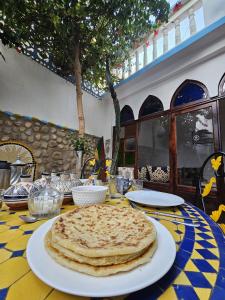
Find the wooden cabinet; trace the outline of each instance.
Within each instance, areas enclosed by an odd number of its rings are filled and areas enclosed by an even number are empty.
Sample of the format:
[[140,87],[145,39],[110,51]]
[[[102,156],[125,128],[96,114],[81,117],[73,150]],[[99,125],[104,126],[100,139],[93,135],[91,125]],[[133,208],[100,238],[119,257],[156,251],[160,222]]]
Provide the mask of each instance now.
[[149,188],[161,191],[169,192],[180,195],[190,200],[195,198],[196,189],[195,184],[198,171],[206,157],[216,150],[225,150],[225,124],[224,120],[225,116],[225,99],[219,97],[213,99],[205,100],[173,108],[169,110],[152,114],[123,126],[121,132],[119,159],[118,166],[125,167],[134,167],[136,176],[138,168],[142,167],[148,164],[154,167],[164,167],[169,166],[170,170],[169,182],[155,182],[149,181],[144,185]]
[[137,157],[137,122],[133,121],[132,124],[126,125],[121,127],[120,144],[119,154],[118,157],[118,167],[136,167]]

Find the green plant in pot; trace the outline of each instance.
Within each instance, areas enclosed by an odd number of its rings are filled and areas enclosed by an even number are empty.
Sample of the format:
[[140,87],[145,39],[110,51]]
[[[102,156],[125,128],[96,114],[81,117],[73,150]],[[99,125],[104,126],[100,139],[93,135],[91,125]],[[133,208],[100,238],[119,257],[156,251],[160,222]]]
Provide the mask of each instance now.
[[85,154],[89,155],[91,152],[91,147],[90,142],[87,138],[80,136],[75,135],[77,134],[71,133],[70,132],[69,137],[70,141],[73,148],[75,152],[76,158],[76,172],[80,178],[81,174],[81,171],[83,163],[83,158],[84,154]]

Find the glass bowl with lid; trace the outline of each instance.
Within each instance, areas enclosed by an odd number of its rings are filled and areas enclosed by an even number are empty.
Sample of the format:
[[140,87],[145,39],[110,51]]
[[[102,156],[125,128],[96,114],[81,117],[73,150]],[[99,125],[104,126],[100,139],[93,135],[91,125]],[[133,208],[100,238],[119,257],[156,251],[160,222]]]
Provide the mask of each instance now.
[[31,215],[38,218],[49,218],[59,215],[63,200],[63,193],[59,191],[51,186],[51,179],[50,177],[46,177],[46,185],[41,189],[40,190],[30,194],[28,200],[28,208]]

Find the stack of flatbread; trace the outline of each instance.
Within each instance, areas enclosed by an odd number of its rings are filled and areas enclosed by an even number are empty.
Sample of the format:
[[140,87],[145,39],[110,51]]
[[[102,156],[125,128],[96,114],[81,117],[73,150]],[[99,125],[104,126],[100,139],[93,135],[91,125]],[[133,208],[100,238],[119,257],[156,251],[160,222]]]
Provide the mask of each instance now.
[[147,219],[143,213],[132,208],[121,208],[109,205],[96,205],[82,208],[78,208],[62,215],[55,221],[51,229],[47,234],[45,240],[46,249],[50,255],[60,264],[71,269],[94,276],[105,276],[132,269],[145,263],[149,262],[155,251],[157,246],[156,235],[156,231],[153,224]]

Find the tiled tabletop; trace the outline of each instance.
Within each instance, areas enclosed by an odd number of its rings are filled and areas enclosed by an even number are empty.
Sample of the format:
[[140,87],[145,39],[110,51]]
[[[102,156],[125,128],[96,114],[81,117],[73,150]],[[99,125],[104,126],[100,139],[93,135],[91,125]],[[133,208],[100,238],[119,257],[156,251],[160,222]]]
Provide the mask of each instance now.
[[[197,228],[189,227],[182,225],[176,225],[168,221],[159,221],[166,226],[173,236],[176,242],[177,248],[177,256],[174,264],[168,273],[156,283],[144,289],[128,295],[112,298],[117,300],[124,299],[136,299],[140,300],[163,299],[169,300],[178,299],[189,300],[206,299],[225,299],[225,244],[224,237],[220,229],[210,218],[197,208],[187,204],[177,208],[162,210],[188,216],[193,216],[199,219],[201,226]],[[26,259],[26,248],[27,242],[33,231],[46,221],[41,221],[31,224],[26,224],[17,216],[29,213],[27,211],[12,211],[4,207],[0,214],[0,299],[14,300],[18,299],[23,300],[65,300],[90,299],[82,297],[69,295],[53,289],[42,282],[33,274],[28,265]],[[113,200],[106,200],[106,203],[121,206],[129,206],[128,200],[115,199]],[[74,208],[74,205],[65,205],[61,211],[64,212]]]

